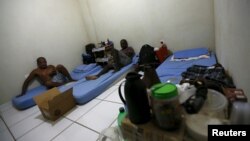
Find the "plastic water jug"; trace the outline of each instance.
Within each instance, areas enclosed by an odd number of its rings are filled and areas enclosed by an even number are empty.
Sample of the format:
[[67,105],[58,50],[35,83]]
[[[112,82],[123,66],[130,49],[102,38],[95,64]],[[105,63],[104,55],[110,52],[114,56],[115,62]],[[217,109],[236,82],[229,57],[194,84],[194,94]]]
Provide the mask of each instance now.
[[124,88],[125,96],[125,100],[123,97],[121,93],[121,89],[122,83],[119,87],[119,95],[121,99],[126,107],[128,112],[128,116],[131,122],[135,124],[140,124],[148,122],[150,119],[151,118],[150,109],[147,92],[145,83],[140,79],[141,75],[135,72],[129,72],[126,76],[125,86]]

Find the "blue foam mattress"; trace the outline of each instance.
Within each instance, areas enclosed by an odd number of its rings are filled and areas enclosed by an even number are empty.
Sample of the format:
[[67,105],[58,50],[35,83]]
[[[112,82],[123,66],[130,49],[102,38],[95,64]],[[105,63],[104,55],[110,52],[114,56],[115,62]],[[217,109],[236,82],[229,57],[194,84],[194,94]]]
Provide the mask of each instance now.
[[[111,70],[107,73],[95,80],[87,80],[86,81],[85,76],[90,75],[94,75],[98,73],[102,69],[101,67],[94,64],[90,64],[89,66],[83,66],[81,65],[76,68],[71,72],[72,78],[77,80],[79,81],[69,83],[59,87],[58,88],[60,92],[63,92],[71,88],[73,88],[73,95],[75,99],[78,104],[83,104],[89,101],[97,96],[107,89],[115,80],[132,68],[134,64],[138,62],[138,56],[134,56],[132,63],[122,68],[120,71],[113,73],[113,70]],[[47,88],[44,86],[38,86],[34,88],[27,91],[26,94],[20,97],[14,97],[12,98],[12,102],[13,106],[17,109],[22,110],[29,108],[37,104],[34,102],[33,97],[47,91]],[[76,70],[77,68],[77,71],[73,71]]]
[[85,64],[80,65],[73,69],[71,73],[70,72],[71,77],[75,80],[79,80],[82,79],[87,76],[95,73],[100,71],[102,69],[101,66],[97,65],[96,63],[92,63],[92,64],[85,65]]
[[102,93],[104,91],[116,80],[122,75],[130,70],[133,66],[133,64],[129,64],[121,69],[120,71],[113,73],[113,70],[112,70],[105,74],[99,77],[98,79],[94,80],[84,81],[75,85],[73,88],[73,95],[77,103],[81,105],[86,103]]
[[[185,61],[171,61],[173,55],[169,56],[156,70],[157,73],[162,83],[163,82],[171,82],[176,84],[180,82],[182,78],[181,73],[187,70],[187,68],[191,67],[192,65],[196,65],[211,66],[217,63],[215,53],[211,52],[209,56],[209,58],[203,58],[191,60]],[[182,50],[183,54],[186,51],[189,53],[193,50],[186,50]]]
[[26,109],[35,105],[35,103],[33,99],[33,97],[42,93],[48,90],[47,89],[46,87],[41,85],[41,86],[36,87],[27,91],[26,94],[20,97],[16,97],[12,98],[12,103],[14,107],[20,110]]

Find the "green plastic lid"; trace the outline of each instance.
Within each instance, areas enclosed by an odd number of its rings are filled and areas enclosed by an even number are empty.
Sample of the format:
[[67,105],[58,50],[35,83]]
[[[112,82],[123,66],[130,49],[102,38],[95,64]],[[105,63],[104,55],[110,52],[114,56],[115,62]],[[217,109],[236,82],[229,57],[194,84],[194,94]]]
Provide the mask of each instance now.
[[170,83],[161,83],[153,85],[151,89],[152,93],[152,95],[154,98],[161,99],[166,99],[171,98],[178,95],[177,88],[174,84]]

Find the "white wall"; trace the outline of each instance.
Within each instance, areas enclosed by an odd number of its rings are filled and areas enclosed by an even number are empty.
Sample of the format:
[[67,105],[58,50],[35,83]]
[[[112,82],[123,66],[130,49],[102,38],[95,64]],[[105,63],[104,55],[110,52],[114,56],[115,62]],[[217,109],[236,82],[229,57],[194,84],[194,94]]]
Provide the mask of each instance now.
[[141,46],[147,43],[157,47],[161,39],[165,40],[169,48],[174,51],[175,50],[204,46],[214,49],[214,18],[213,1],[209,0],[156,0],[158,1],[152,0],[79,0],[83,9],[83,13],[87,28],[91,34],[89,37],[91,41],[96,43],[107,39],[108,38],[114,41],[116,48],[120,48],[119,41],[123,38],[127,39],[130,45],[134,47],[138,53]]
[[48,64],[63,64],[70,70],[81,63],[81,54],[83,50],[83,46],[88,42],[88,38],[84,26],[81,9],[78,0],[0,0],[0,66],[0,76],[1,80],[0,91],[0,104],[9,100],[14,96],[21,92],[21,86],[25,79],[23,75],[30,73],[31,70],[36,67],[36,57],[43,56],[47,58]]
[[108,38],[114,41],[116,48],[119,48],[119,41],[123,38],[127,39],[130,45],[134,47],[138,53],[141,46],[147,43],[155,47],[159,46],[159,41],[163,39],[172,51],[189,48],[204,46],[214,49],[214,18],[213,1],[209,0],[150,0],[20,0],[0,0],[0,46],[0,73],[2,81],[0,88],[0,103],[7,101],[20,92],[22,84],[24,80],[24,75],[29,73],[32,69],[36,67],[36,58],[40,56],[46,57],[49,64],[63,64],[70,70],[75,66],[81,63],[81,54],[83,50],[83,46],[90,42],[98,43]]
[[214,4],[215,10],[215,19],[216,51],[218,59],[222,64],[229,72],[233,78],[235,83],[238,88],[242,88],[250,100],[250,89],[249,85],[250,79],[250,64],[249,60],[250,54],[250,15],[249,17],[250,11],[250,0],[215,0]]

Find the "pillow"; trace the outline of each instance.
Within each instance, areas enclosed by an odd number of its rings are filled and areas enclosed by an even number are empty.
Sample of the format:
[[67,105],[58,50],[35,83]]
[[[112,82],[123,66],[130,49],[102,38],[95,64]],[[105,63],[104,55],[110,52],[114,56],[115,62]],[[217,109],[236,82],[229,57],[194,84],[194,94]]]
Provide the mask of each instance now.
[[192,57],[198,57],[202,55],[208,55],[209,53],[208,49],[203,47],[199,48],[189,49],[185,50],[177,51],[173,53],[174,59],[186,59]]

